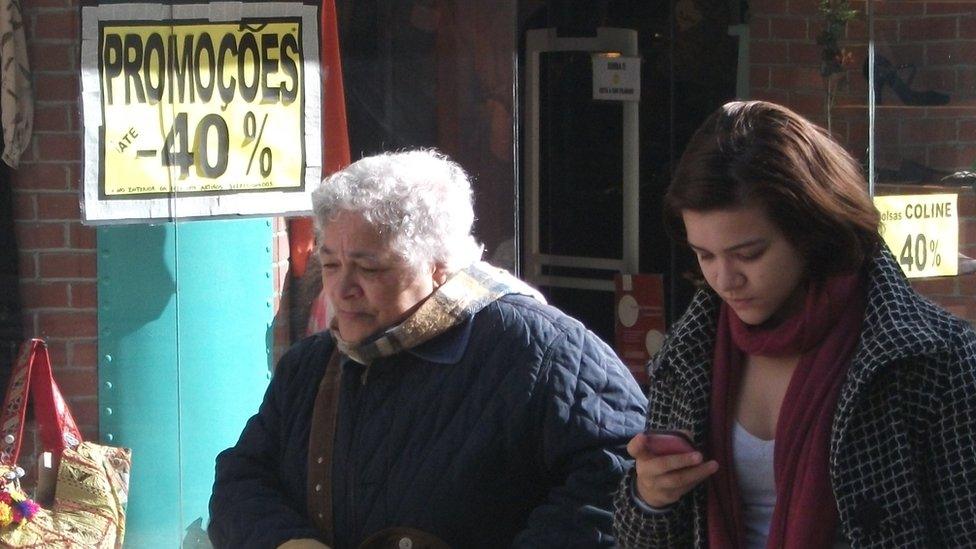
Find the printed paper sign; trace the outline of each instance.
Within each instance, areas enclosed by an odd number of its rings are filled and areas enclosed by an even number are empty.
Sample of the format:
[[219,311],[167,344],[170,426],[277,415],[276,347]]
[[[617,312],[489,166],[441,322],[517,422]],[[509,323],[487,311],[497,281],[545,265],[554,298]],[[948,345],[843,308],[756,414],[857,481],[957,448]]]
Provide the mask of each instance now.
[[133,221],[166,218],[239,215],[286,215],[310,210],[310,193],[321,177],[321,97],[320,93],[318,11],[315,5],[277,3],[123,4],[83,8],[83,85],[85,116],[85,220],[89,222]]
[[594,54],[592,58],[593,88],[593,99],[603,100],[640,101],[640,67],[641,59],[637,57],[623,57],[618,55],[604,54]]
[[928,194],[924,195],[896,195],[875,197],[874,202],[881,215],[882,227],[881,234],[908,278],[942,276],[953,276],[958,274],[958,225],[957,194]]

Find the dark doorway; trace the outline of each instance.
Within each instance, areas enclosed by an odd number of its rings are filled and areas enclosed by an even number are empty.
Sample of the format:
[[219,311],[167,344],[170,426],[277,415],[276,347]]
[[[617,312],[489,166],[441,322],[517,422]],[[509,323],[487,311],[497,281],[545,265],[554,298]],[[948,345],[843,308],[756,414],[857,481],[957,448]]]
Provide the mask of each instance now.
[[[710,112],[736,95],[737,40],[728,34],[729,26],[742,22],[743,15],[737,1],[722,0],[618,1],[574,2],[552,0],[520,4],[521,56],[525,56],[524,35],[528,29],[556,28],[560,36],[594,36],[598,27],[630,28],[638,32],[641,66],[640,135],[640,272],[664,274],[669,323],[686,308],[694,289],[681,275],[693,266],[693,259],[686,251],[673,248],[664,231],[660,206],[673,168],[692,132]],[[540,253],[589,257],[620,257],[622,248],[621,103],[592,100],[591,55],[580,52],[543,53],[540,69]],[[546,286],[542,289],[552,303],[573,315],[605,339],[614,340],[614,297],[613,292]],[[597,276],[577,271],[578,276]]]

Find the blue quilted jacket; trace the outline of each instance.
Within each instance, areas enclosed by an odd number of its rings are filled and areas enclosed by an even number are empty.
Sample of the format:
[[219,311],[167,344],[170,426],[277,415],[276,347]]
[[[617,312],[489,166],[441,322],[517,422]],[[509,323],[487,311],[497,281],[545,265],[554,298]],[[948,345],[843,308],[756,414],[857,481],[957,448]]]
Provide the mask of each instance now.
[[[365,377],[362,365],[344,359],[332,470],[335,548],[355,547],[371,534],[394,525],[416,528],[438,536],[453,547],[596,547],[613,545],[611,503],[614,490],[630,465],[624,446],[643,426],[646,401],[630,374],[607,346],[577,321],[527,297],[511,295],[498,300],[461,325],[419,347],[374,363]],[[335,344],[326,332],[300,341],[283,357],[257,414],[249,420],[237,444],[218,456],[209,531],[214,547],[271,548],[291,538],[322,538],[306,516],[309,423],[320,380]]]

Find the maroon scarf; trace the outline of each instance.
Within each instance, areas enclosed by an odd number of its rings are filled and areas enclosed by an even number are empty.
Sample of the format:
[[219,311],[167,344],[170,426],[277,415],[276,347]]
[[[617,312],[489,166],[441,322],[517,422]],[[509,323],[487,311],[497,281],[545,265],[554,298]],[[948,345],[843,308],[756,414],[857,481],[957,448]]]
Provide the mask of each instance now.
[[723,303],[720,314],[712,375],[709,458],[718,460],[719,469],[708,481],[708,507],[709,547],[722,549],[743,547],[744,533],[740,495],[734,474],[731,435],[740,378],[745,355],[772,356],[802,355],[791,379],[779,414],[775,436],[774,471],[777,498],[771,522],[767,547],[797,549],[830,547],[834,542],[839,519],[828,472],[829,443],[834,412],[842,383],[860,335],[865,305],[862,277],[858,273],[830,278],[823,284],[811,285],[806,294],[804,307],[793,316],[772,328],[746,325]]

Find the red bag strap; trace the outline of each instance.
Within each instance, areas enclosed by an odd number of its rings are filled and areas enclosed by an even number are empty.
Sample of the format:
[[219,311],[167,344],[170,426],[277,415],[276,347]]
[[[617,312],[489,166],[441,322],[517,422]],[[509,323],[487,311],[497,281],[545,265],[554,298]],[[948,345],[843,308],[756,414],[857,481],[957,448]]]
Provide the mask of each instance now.
[[47,346],[43,340],[34,338],[24,344],[12,371],[0,417],[0,465],[15,466],[20,452],[29,390],[34,402],[34,410],[43,449],[52,453],[56,461],[66,447],[76,447],[82,440],[81,433],[54,380]]

